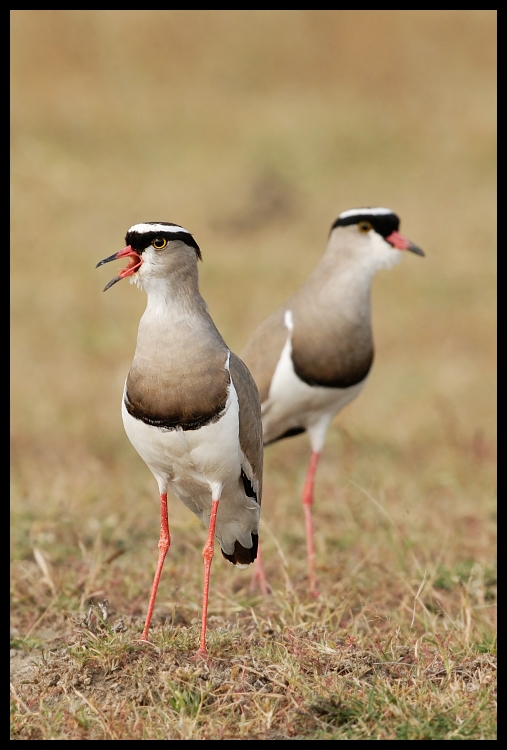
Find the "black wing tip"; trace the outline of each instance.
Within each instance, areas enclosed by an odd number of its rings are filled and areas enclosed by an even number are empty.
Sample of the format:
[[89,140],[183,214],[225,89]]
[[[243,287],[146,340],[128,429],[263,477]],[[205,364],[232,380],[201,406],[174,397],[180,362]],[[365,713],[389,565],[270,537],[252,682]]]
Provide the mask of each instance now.
[[306,428],[301,428],[292,428],[280,435],[275,437],[268,441],[264,443],[264,447],[280,440],[295,436],[306,432]]
[[236,540],[235,545],[234,552],[229,555],[222,550],[222,555],[233,564],[247,565],[253,563],[257,557],[258,545],[258,535],[253,533],[251,535],[253,546],[249,549],[244,547]]

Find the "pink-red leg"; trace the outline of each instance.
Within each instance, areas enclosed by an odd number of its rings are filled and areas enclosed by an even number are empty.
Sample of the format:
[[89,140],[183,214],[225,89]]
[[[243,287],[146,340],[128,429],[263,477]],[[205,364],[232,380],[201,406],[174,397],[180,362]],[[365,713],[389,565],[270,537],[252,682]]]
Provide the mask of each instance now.
[[202,615],[202,621],[200,645],[195,657],[208,657],[208,652],[206,646],[207,615],[208,607],[210,575],[211,565],[214,554],[214,542],[216,522],[219,500],[212,500],[208,538],[203,550],[204,566],[204,581],[203,592]]
[[145,624],[140,642],[149,642],[148,636],[148,632],[152,615],[158,587],[165,558],[170,545],[170,535],[168,523],[167,498],[167,494],[165,493],[160,495],[160,536],[158,545],[159,553],[158,561],[151,592]]
[[250,591],[255,592],[258,585],[263,595],[267,595],[271,592],[265,574],[261,552],[260,541],[258,543],[257,556],[254,562],[254,570],[250,586]]
[[318,594],[316,582],[314,542],[312,514],[312,505],[314,501],[314,485],[316,470],[321,453],[313,451],[311,456],[307,472],[302,499],[305,516],[306,532],[308,569],[309,575],[310,594],[316,598]]

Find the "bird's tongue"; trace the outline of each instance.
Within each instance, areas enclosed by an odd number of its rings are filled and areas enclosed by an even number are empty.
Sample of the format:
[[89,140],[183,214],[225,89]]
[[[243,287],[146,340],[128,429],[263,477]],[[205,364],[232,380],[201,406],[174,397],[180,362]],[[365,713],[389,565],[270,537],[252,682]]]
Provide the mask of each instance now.
[[104,289],[105,291],[122,279],[135,273],[140,267],[143,261],[141,255],[130,246],[127,246],[120,251],[100,261],[96,267],[98,267],[104,264],[123,257],[128,257],[129,259],[126,267],[121,271],[108,283]]
[[142,262],[142,258],[131,246],[127,246],[122,250],[118,252],[116,258],[129,257],[129,260],[126,267],[121,271],[119,272],[118,276],[121,278],[131,275],[141,266]]

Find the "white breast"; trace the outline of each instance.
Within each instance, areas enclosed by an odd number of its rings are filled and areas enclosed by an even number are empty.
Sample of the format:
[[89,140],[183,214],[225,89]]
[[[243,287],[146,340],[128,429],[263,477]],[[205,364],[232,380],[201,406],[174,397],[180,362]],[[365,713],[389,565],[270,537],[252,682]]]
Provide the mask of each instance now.
[[166,492],[169,484],[174,485],[191,479],[210,488],[217,483],[223,483],[232,471],[238,471],[239,463],[239,447],[238,443],[239,425],[239,408],[236,392],[231,382],[229,389],[224,413],[218,421],[204,426],[196,430],[164,429],[147,424],[131,416],[126,409],[124,398],[122,402],[122,414],[125,430],[131,442],[153,473],[158,483],[161,492]]
[[240,478],[242,453],[239,444],[239,405],[236,391],[231,380],[224,412],[219,420],[195,430],[165,430],[145,423],[131,416],[122,400],[122,414],[125,430],[130,441],[155,476],[161,494],[172,491],[208,528],[212,497],[220,497],[216,529],[216,535],[225,554],[233,554],[236,539],[246,548],[252,547],[251,533],[258,534],[259,506],[253,499],[246,497]]

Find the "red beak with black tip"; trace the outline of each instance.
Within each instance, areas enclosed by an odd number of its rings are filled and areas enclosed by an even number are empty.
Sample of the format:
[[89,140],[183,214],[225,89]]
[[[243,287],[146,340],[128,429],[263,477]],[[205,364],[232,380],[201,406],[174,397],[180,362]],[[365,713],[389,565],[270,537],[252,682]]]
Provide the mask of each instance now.
[[106,285],[103,291],[105,291],[113,285],[125,277],[133,275],[140,267],[143,261],[141,255],[130,246],[126,246],[125,248],[114,254],[104,259],[97,263],[96,268],[104,264],[123,257],[129,257],[129,261],[126,267]]
[[390,235],[385,238],[387,242],[388,242],[394,247],[401,250],[408,250],[416,254],[424,257],[425,255],[424,251],[419,247],[406,238],[397,231],[393,231]]

